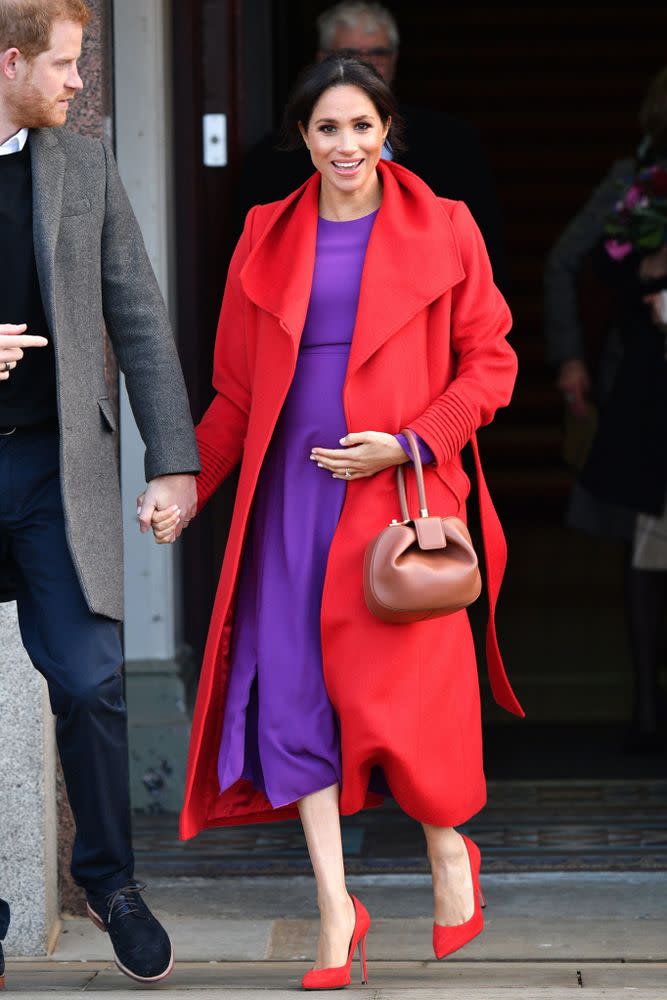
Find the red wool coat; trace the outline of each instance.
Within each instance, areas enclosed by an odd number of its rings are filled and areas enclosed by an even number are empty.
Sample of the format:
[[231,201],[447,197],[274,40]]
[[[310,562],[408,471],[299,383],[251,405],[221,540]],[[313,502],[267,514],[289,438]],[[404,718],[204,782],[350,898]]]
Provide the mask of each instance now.
[[[495,285],[481,235],[464,203],[437,198],[419,178],[397,164],[380,161],[383,199],[368,245],[343,396],[348,431],[378,430],[394,434],[409,425],[431,447],[437,463],[424,469],[431,512],[463,517],[470,485],[461,465],[460,451],[471,440],[477,460],[491,618],[487,638],[488,667],[495,699],[512,713],[523,714],[505,675],[495,639],[493,612],[505,565],[505,541],[479,467],[475,431],[509,402],[516,375],[516,357],[506,340],[512,317]],[[478,678],[470,629],[466,612],[422,623],[395,625],[376,620],[365,607],[362,584],[363,554],[369,540],[399,514],[394,469],[348,483],[342,513],[330,549],[321,608],[321,634],[325,685],[340,722],[342,760],[341,813],[348,814],[382,800],[366,790],[372,766],[381,765],[399,806],[417,820],[443,826],[461,824],[485,803]],[[265,454],[292,379],[308,306],[314,266],[320,177],[316,173],[303,187],[279,203],[252,208],[230,266],[216,341],[213,379],[216,396],[196,431],[203,468],[198,480],[200,508],[239,461],[241,465],[237,497],[206,648],[192,730],[181,837],[189,838],[205,827],[294,817],[295,807],[273,810],[264,796],[243,780],[220,795],[217,762],[228,675],[235,591],[254,492]],[[416,510],[416,488],[410,475],[409,497]]]

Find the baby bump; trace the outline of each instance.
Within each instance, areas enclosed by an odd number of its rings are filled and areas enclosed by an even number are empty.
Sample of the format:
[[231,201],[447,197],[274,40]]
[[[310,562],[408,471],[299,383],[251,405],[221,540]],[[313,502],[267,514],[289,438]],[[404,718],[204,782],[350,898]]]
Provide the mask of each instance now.
[[342,394],[349,353],[349,344],[301,348],[292,384],[282,410],[276,431],[276,439],[298,437],[308,449],[314,447],[339,448],[339,440],[347,431],[342,399]]

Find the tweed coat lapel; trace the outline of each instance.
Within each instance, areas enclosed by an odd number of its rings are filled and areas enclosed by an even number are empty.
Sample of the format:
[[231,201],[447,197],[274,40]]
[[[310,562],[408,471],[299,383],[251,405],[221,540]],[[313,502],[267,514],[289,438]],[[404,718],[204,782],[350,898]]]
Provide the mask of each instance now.
[[[383,200],[370,236],[362,276],[358,309],[347,374],[348,380],[384,343],[419,312],[464,278],[465,274],[451,221],[432,190],[414,174],[397,164],[380,161],[378,168],[383,185]],[[255,304],[274,315],[298,346],[308,309],[315,260],[320,174],[314,174],[303,186],[279,203],[242,269],[241,280],[244,291]]]
[[60,226],[66,159],[65,153],[52,129],[38,129],[30,132],[30,145],[33,193],[33,234],[36,263],[45,314],[52,336],[56,337],[55,266],[55,251]]

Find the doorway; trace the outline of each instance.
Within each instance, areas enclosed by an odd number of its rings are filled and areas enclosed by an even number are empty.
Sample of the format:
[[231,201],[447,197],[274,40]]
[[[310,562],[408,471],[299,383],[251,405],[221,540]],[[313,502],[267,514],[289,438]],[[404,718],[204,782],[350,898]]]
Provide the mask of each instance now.
[[[665,756],[629,757],[622,746],[631,707],[631,674],[623,610],[621,545],[572,533],[563,522],[574,474],[563,458],[563,410],[544,356],[542,329],[542,270],[549,247],[615,159],[632,154],[637,141],[636,112],[646,84],[663,62],[667,15],[661,8],[639,8],[630,22],[622,8],[456,7],[400,2],[388,4],[398,20],[402,36],[396,91],[403,101],[466,119],[479,131],[493,171],[503,215],[509,272],[508,298],[515,322],[511,338],[521,363],[514,401],[480,437],[489,484],[508,536],[511,558],[498,612],[499,635],[507,667],[529,717],[524,723],[504,715],[491,703],[483,676],[487,772],[491,781],[493,838],[502,840],[497,823],[523,800],[537,825],[570,811],[573,819],[587,815],[603,840],[613,817],[641,816],[641,831],[665,823]],[[238,201],[246,157],[255,142],[274,128],[296,72],[316,51],[315,19],[329,5],[318,0],[199,0],[174,7],[176,45],[191,53],[191,59],[175,60],[179,156],[177,162],[180,328],[191,331],[183,362],[197,420],[210,400],[210,360],[226,268],[238,229]],[[233,501],[234,483],[228,483],[185,538],[184,576],[186,635],[194,653],[191,681],[194,688]],[[201,119],[208,112],[227,114],[228,166],[220,169],[202,165]],[[606,325],[607,292],[586,272],[582,292],[593,352]],[[275,824],[275,851],[289,831]],[[645,846],[640,831],[636,845],[639,859]],[[400,840],[400,820],[391,823]]]

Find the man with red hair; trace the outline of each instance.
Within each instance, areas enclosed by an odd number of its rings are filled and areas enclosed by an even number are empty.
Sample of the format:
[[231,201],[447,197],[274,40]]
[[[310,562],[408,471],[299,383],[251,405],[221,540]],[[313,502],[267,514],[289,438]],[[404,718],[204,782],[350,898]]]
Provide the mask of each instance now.
[[[170,939],[139,894],[144,887],[134,880],[130,825],[126,710],[122,687],[122,654],[118,626],[123,614],[122,542],[120,497],[114,439],[115,417],[105,384],[103,330],[106,325],[146,448],[146,490],[141,519],[146,531],[154,508],[178,507],[186,524],[196,507],[195,475],[199,461],[182,373],[164,305],[133,214],[108,144],[63,129],[71,102],[83,88],[77,65],[90,12],[84,0],[0,0],[0,599],[16,599],[23,643],[35,667],[45,676],[56,721],[56,738],[77,830],[71,866],[75,881],[85,889],[90,918],[109,935],[120,970],[141,983],[157,982],[172,970],[173,954]],[[9,905],[0,900],[0,941],[9,923]],[[0,987],[5,971],[0,947]]]

